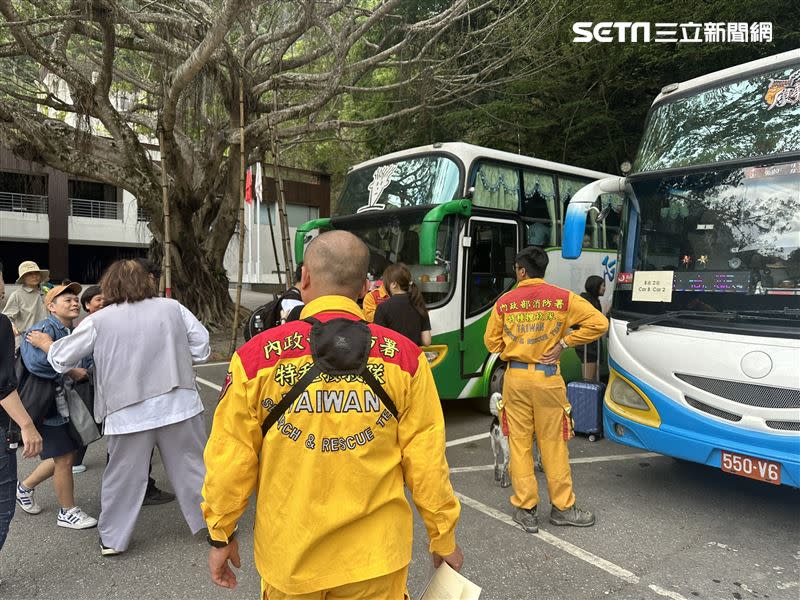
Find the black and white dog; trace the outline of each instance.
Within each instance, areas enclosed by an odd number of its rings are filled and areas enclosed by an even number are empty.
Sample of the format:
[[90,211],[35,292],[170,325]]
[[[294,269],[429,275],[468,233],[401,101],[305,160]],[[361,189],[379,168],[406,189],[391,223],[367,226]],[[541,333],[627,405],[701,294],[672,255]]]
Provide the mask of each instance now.
[[509,459],[510,455],[508,437],[502,425],[500,421],[500,411],[497,404],[502,401],[502,396],[498,391],[491,395],[489,402],[490,406],[490,411],[493,417],[490,428],[490,436],[492,449],[494,457],[494,479],[503,488],[509,487],[511,483],[509,472]]
[[[503,488],[509,487],[511,483],[509,468],[510,455],[507,423],[501,422],[502,415],[498,405],[502,406],[502,393],[496,392],[491,395],[489,402],[490,412],[494,416],[489,429],[494,462],[494,480]],[[541,456],[537,456],[537,450],[534,437],[533,453],[536,469],[542,472],[544,471],[541,460]]]

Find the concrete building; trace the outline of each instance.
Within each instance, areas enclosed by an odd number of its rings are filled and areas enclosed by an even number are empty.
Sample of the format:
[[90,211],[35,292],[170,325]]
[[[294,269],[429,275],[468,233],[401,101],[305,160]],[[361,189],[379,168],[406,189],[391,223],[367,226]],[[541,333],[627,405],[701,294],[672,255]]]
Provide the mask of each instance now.
[[[18,157],[0,146],[0,261],[4,266],[4,278],[8,284],[16,279],[17,266],[24,260],[35,260],[41,267],[50,269],[54,282],[66,278],[81,282],[95,282],[110,263],[120,258],[144,256],[152,239],[147,221],[131,192],[110,185],[77,177]],[[260,206],[248,206],[247,214],[244,283],[253,285],[277,283],[277,269],[270,239],[269,217],[271,213],[281,264],[280,233],[275,207],[276,189],[271,166],[266,165],[263,179],[264,201]],[[309,219],[330,215],[330,178],[326,174],[283,167],[282,173],[291,236],[298,226]],[[235,282],[238,266],[238,232],[232,239],[225,257],[225,266],[230,281]]]

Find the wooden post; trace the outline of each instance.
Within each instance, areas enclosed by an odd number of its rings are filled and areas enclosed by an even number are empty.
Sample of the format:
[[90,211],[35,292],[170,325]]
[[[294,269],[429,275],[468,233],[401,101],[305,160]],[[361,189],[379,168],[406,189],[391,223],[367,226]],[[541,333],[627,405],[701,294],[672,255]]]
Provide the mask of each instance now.
[[246,177],[246,165],[244,127],[245,123],[244,104],[244,86],[243,82],[244,72],[240,73],[239,90],[240,128],[240,196],[239,219],[239,250],[238,281],[236,291],[236,296],[229,354],[232,355],[236,349],[236,344],[241,306],[241,300],[243,272],[245,229],[245,199]]
[[163,260],[164,292],[165,297],[172,298],[171,277],[171,236],[170,207],[168,195],[168,189],[166,167],[166,162],[164,148],[164,134],[163,129],[159,131],[159,143],[161,172],[162,202],[164,217],[164,237]]

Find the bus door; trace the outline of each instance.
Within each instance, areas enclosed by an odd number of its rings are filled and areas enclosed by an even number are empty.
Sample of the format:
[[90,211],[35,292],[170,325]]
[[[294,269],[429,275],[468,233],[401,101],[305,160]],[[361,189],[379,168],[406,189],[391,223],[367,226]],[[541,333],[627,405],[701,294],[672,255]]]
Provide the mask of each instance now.
[[462,239],[464,274],[462,290],[462,305],[460,334],[461,378],[481,377],[488,353],[483,342],[483,337],[490,309],[501,295],[512,288],[516,282],[514,266],[514,260],[520,245],[519,225],[516,221],[490,218],[470,218],[467,227],[467,235]]

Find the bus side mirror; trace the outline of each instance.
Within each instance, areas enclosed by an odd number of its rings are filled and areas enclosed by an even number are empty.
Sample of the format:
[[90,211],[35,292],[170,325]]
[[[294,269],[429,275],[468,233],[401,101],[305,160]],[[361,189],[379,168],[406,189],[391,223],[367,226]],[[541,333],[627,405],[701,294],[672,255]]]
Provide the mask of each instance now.
[[419,234],[419,264],[430,266],[437,265],[437,243],[439,227],[444,219],[449,215],[458,215],[467,218],[471,215],[472,203],[468,200],[462,199],[448,202],[436,206],[426,213],[422,222]]
[[586,223],[586,215],[591,205],[587,205],[575,202],[573,197],[573,201],[568,205],[563,229],[562,256],[565,259],[576,259],[581,256]]
[[611,204],[607,204],[602,210],[598,209],[596,206],[591,207],[599,211],[595,219],[595,223],[601,223],[605,221],[607,217],[611,210]]
[[620,177],[611,177],[592,182],[580,189],[570,201],[568,205],[562,235],[562,258],[567,259],[577,259],[581,254],[586,225],[586,217],[591,209],[598,210],[598,222],[607,216],[607,211],[599,211],[596,205],[597,198],[603,194],[625,192],[625,179]]

